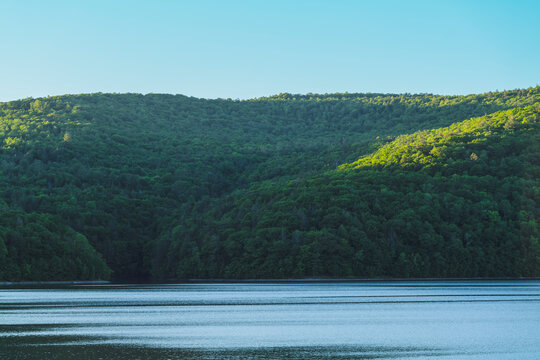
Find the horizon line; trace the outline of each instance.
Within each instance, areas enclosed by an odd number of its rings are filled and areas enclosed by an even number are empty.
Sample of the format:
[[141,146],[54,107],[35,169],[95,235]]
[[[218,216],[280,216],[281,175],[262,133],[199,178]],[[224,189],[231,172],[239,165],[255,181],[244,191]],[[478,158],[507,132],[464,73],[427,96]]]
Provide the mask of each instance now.
[[46,99],[62,97],[75,96],[102,95],[140,95],[144,96],[153,95],[159,95],[180,96],[202,100],[246,101],[273,98],[284,95],[289,96],[302,96],[300,97],[315,96],[346,95],[369,95],[392,96],[426,96],[459,97],[463,96],[480,95],[533,89],[540,87],[540,83],[526,88],[502,89],[503,90],[496,89],[491,91],[475,93],[455,94],[445,94],[426,92],[420,92],[412,93],[406,92],[402,93],[364,92],[330,92],[324,93],[312,92],[300,93],[282,92],[264,96],[240,98],[208,97],[200,97],[178,93],[154,92],[103,92],[99,91],[95,92],[69,93],[41,96],[35,97],[31,96],[9,100],[5,100],[0,101],[1,104],[19,101],[30,100]]

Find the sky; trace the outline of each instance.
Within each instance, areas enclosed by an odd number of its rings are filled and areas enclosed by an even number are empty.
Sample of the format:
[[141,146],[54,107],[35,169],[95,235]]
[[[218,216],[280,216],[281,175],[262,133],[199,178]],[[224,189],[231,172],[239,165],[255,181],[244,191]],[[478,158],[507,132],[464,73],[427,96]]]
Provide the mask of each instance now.
[[378,92],[387,93],[431,93],[453,95],[532,87],[540,84],[540,0],[476,1],[334,0],[254,0],[238,1],[108,0],[66,1],[0,0],[0,101],[67,94],[101,92],[171,93],[198,97],[243,99],[282,93]]

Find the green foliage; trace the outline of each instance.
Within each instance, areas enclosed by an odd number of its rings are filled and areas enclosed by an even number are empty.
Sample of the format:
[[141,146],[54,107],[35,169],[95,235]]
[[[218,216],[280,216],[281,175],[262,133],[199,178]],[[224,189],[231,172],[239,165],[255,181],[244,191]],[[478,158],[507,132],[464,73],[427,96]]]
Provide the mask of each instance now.
[[[286,184],[259,184],[224,197],[217,202],[193,210],[192,215],[181,220],[183,230],[166,236],[161,242],[170,244],[167,260],[159,264],[176,264],[197,254],[197,258],[206,260],[195,274],[176,274],[181,277],[197,276],[208,277],[250,278],[310,277],[315,276],[346,277],[433,277],[538,276],[540,272],[540,252],[537,222],[539,218],[539,103],[534,105],[495,113],[454,124],[448,127],[399,137],[374,152],[338,169],[305,179],[290,181]],[[191,253],[185,252],[183,245],[189,240]],[[469,154],[480,154],[475,160]],[[169,273],[168,269],[160,269],[161,273]]]
[[[93,249],[103,255],[116,280],[207,277],[399,276],[538,275],[538,168],[537,123],[540,88],[529,89],[465,96],[356,94],[298,95],[286,94],[244,101],[196,99],[177,95],[97,94],[28,99],[0,104],[0,208],[5,215],[3,234],[35,241],[27,244],[0,237],[0,268],[4,279],[106,278],[110,272]],[[72,251],[65,243],[79,244]],[[18,228],[16,217],[26,225]]]
[[[448,127],[418,132],[411,135],[401,135],[390,143],[383,146],[372,154],[362,157],[351,164],[341,165],[340,169],[360,168],[368,166],[383,167],[399,165],[407,168],[418,169],[427,166],[445,165],[453,168],[454,162],[462,162],[467,156],[470,161],[482,160],[486,163],[501,160],[502,151],[514,150],[509,145],[528,145],[525,141],[530,140],[530,135],[525,133],[526,137],[521,144],[514,144],[516,140],[508,137],[515,137],[517,133],[523,134],[523,130],[532,132],[537,129],[533,126],[538,120],[538,109],[540,102],[530,106],[503,111],[453,124]],[[498,145],[499,141],[507,142],[506,146]],[[478,154],[481,148],[484,152],[481,159]]]
[[23,280],[39,281],[108,279],[111,271],[105,263],[102,257],[88,242],[85,236],[75,231],[63,223],[59,218],[48,214],[26,213],[15,211],[2,211],[0,219],[0,280],[18,281]]

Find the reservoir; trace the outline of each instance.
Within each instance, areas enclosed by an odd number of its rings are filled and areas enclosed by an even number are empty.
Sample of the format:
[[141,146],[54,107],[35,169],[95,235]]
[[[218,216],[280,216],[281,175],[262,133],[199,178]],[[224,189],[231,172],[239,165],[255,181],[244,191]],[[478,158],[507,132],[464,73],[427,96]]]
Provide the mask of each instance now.
[[540,359],[540,281],[370,281],[365,282],[245,283],[138,285],[77,285],[49,288],[0,287],[0,359],[9,359],[324,359]]

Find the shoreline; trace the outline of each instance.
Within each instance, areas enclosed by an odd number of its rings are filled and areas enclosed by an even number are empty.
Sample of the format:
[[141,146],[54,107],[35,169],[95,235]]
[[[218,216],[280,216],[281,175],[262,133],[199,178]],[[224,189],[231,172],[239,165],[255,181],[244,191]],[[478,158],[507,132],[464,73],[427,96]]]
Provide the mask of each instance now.
[[0,287],[17,286],[25,286],[46,285],[103,285],[112,284],[112,282],[103,280],[83,281],[78,281],[73,281],[12,281],[0,281]]
[[166,284],[183,283],[307,283],[334,283],[357,282],[397,282],[448,281],[539,281],[540,277],[476,277],[474,278],[350,278],[307,278],[265,279],[171,279],[161,282]]
[[29,286],[55,286],[78,285],[126,285],[130,284],[149,285],[165,284],[169,285],[178,284],[196,284],[245,283],[262,284],[269,283],[344,283],[365,282],[369,283],[382,282],[442,282],[446,281],[450,282],[467,281],[540,281],[540,277],[476,277],[474,278],[355,278],[351,279],[347,278],[297,278],[275,279],[169,279],[161,281],[127,281],[121,282],[100,280],[88,281],[22,281],[18,282],[14,281],[0,281],[0,288],[4,287]]

